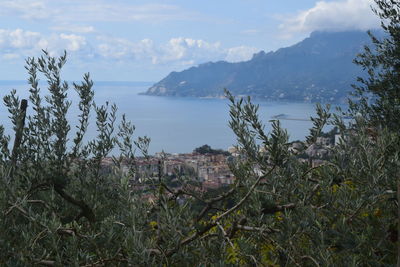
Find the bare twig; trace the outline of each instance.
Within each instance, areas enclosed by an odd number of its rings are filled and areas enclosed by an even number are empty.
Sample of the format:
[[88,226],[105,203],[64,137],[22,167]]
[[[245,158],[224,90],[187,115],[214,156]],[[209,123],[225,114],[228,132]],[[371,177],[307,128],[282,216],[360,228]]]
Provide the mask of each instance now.
[[81,213],[78,215],[78,219],[79,218],[83,216],[87,218],[91,223],[95,222],[95,216],[93,210],[83,201],[74,199],[73,197],[69,195],[63,190],[61,186],[57,185],[54,185],[54,190],[64,199],[68,202],[76,206],[77,206],[81,209]]
[[44,266],[56,266],[56,262],[51,260],[40,260],[36,262],[36,264]]
[[20,106],[20,111],[17,124],[16,127],[16,131],[14,143],[11,156],[11,163],[12,169],[15,169],[19,151],[19,148],[21,144],[23,132],[24,124],[25,126],[25,121],[27,105],[27,100],[22,98]]
[[48,229],[44,229],[46,230],[41,231],[35,238],[32,243],[30,247],[33,248],[38,240],[40,240],[45,233],[48,232]]
[[212,228],[216,226],[218,224],[214,223],[211,223],[207,225],[200,231],[198,231],[194,233],[188,237],[184,239],[182,239],[178,245],[178,246],[173,249],[166,251],[165,253],[159,249],[155,248],[156,249],[148,249],[147,251],[151,254],[159,255],[163,255],[167,257],[171,256],[176,253],[179,249],[179,248],[188,244],[200,237],[201,237]]
[[[265,175],[259,176],[255,182],[244,197],[233,207],[217,217],[217,218],[213,220],[200,231],[194,233],[188,237],[180,241],[177,247],[166,252],[164,255],[168,257],[176,253],[179,249],[179,248],[188,244],[201,237],[211,229],[216,226],[221,219],[237,209],[245,202],[257,186],[260,181],[264,178],[268,177],[272,173],[276,166],[274,165]],[[205,214],[205,212],[211,208],[210,204],[224,199],[235,192],[237,185],[232,188],[226,193],[210,200],[208,200],[208,204],[205,209],[201,212]],[[160,255],[164,254],[158,249],[151,249],[147,251],[152,254]],[[203,211],[207,210],[204,212]]]
[[216,222],[228,215],[240,207],[248,198],[252,193],[257,186],[261,179],[268,177],[273,171],[275,169],[276,165],[274,165],[268,172],[267,174],[259,176],[255,183],[252,186],[244,197],[234,206],[230,209],[218,216],[217,217],[215,220]]
[[231,247],[234,249],[234,246],[230,239],[228,235],[222,226],[218,221],[217,223],[216,223],[219,228],[223,234],[223,235]]
[[296,204],[294,203],[289,203],[291,204],[281,205],[277,205],[273,207],[270,207],[262,209],[261,212],[265,214],[272,214],[276,212],[282,211],[290,209],[294,209],[296,206]]
[[204,201],[206,204],[200,213],[197,217],[195,221],[195,222],[199,222],[207,213],[207,212],[213,208],[213,204],[214,204],[227,198],[231,196],[236,191],[239,186],[239,182],[237,181],[235,185],[228,191],[214,198]]
[[268,228],[255,227],[243,225],[237,225],[236,228],[240,230],[249,231],[264,233],[272,233],[279,232],[279,230]]
[[[89,264],[81,266],[83,267],[87,267],[104,266],[119,266],[116,262],[123,263],[127,263],[128,261],[127,259],[123,258],[111,258],[109,259],[100,259],[99,261]],[[113,263],[114,261],[114,264],[111,263]]]
[[34,204],[40,204],[42,205],[48,209],[50,209],[49,205],[44,201],[42,200],[27,200],[27,203]]
[[319,267],[320,265],[313,257],[306,255],[307,256],[303,256],[300,258],[304,260],[307,259],[311,261],[315,264],[315,266]]

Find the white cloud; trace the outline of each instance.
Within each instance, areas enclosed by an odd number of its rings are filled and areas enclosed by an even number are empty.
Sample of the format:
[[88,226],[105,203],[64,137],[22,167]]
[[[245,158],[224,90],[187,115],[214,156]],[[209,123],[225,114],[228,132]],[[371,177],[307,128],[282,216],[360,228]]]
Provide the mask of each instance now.
[[34,20],[39,19],[44,19],[54,15],[54,9],[49,9],[44,1],[38,1],[16,0],[4,0],[0,2],[0,16],[17,16],[24,19]]
[[87,45],[85,37],[73,34],[64,34],[45,36],[38,32],[27,31],[20,29],[10,30],[0,29],[0,54],[5,59],[13,59],[19,57],[25,58],[39,54],[42,49],[48,50],[50,54],[54,55],[58,54],[65,49],[70,52],[76,52],[84,49]]
[[25,31],[21,29],[10,30],[0,29],[0,47],[2,50],[17,49],[22,49],[31,48],[37,45],[41,40],[41,34],[37,32]]
[[310,9],[302,11],[295,16],[287,19],[285,17],[280,27],[283,31],[283,35],[289,35],[295,33],[307,33],[318,30],[330,31],[351,30],[365,30],[379,27],[379,20],[376,15],[372,12],[371,7],[375,2],[372,0],[341,0],[332,2],[324,1],[319,1]]
[[113,59],[122,61],[143,60],[148,60],[152,61],[156,54],[154,47],[153,41],[149,39],[144,39],[138,42],[134,42],[121,38],[116,38],[104,36],[98,36],[96,41],[100,42],[96,45],[96,53],[101,57],[108,59]]
[[222,53],[222,49],[220,47],[220,43],[211,43],[201,40],[180,37],[171,39],[165,43],[155,44],[153,40],[149,39],[144,39],[137,42],[128,41],[127,39],[107,37],[102,36],[97,38],[100,42],[97,46],[99,55],[106,58],[122,60],[147,60],[154,64],[163,64],[178,63],[184,65],[193,64],[196,62],[200,62],[215,59],[215,56],[220,57]]
[[[63,6],[63,16],[59,17],[52,17],[56,21],[92,21],[108,21],[117,22],[136,21],[159,22],[182,18],[182,14],[180,8],[172,5],[154,4],[137,5],[131,4],[105,1],[99,0],[94,3],[89,1],[74,1],[74,4],[71,4],[71,1],[62,1],[62,4],[57,6]],[[50,8],[51,4],[48,5]]]
[[59,25],[51,28],[52,30],[64,32],[83,33],[93,33],[95,32],[95,28],[93,26],[89,26],[71,25]]
[[199,39],[195,39],[179,37],[170,39],[167,44],[161,46],[159,50],[159,55],[154,63],[165,63],[173,61],[178,61],[187,62],[183,64],[186,65],[190,62],[194,62],[205,61],[210,60],[221,55],[221,44],[218,42],[212,43]]
[[237,62],[244,61],[248,60],[252,58],[253,54],[259,52],[260,50],[254,47],[243,46],[239,46],[237,47],[230,48],[227,50],[227,54],[225,58],[228,62]]
[[66,41],[66,48],[64,49],[71,51],[77,51],[79,50],[86,45],[86,41],[84,37],[73,34],[65,34],[63,33],[59,35],[61,40]]
[[15,59],[20,58],[20,55],[12,53],[5,53],[2,57],[4,58],[2,59],[11,60]]
[[[0,16],[17,16],[20,18],[28,20],[43,19],[47,19],[62,26],[55,26],[55,28],[64,27],[64,25],[78,22],[111,21],[115,22],[138,21],[156,23],[173,20],[192,20],[199,16],[192,12],[185,10],[178,6],[166,4],[143,4],[141,5],[116,1],[112,3],[107,0],[88,0],[84,1],[76,0],[59,0],[55,1],[47,0],[2,0],[0,3]],[[77,28],[78,32],[83,29]]]
[[172,38],[163,43],[156,43],[150,39],[144,39],[137,41],[133,41],[121,38],[116,38],[108,36],[98,36],[95,38],[87,38],[81,35],[69,33],[64,33],[45,35],[38,32],[27,31],[20,29],[10,30],[0,29],[0,58],[7,60],[11,60],[17,58],[25,58],[40,55],[42,49],[46,50],[52,55],[59,55],[65,49],[71,55],[82,61],[86,61],[90,59],[101,59],[110,62],[116,61],[121,62],[148,65],[153,65],[190,66],[210,61],[225,60],[232,62],[247,60],[259,49],[252,47],[242,46],[227,48],[222,46],[220,42],[210,42],[200,39],[187,38],[183,37]]
[[136,42],[132,42],[125,39],[106,37],[97,37],[100,42],[97,46],[97,52],[100,57],[122,61],[131,60],[135,60],[139,62],[148,62],[157,65],[162,65],[171,64],[185,66],[194,65],[210,61],[222,60],[226,60],[230,62],[235,62],[249,60],[253,54],[260,50],[254,47],[242,46],[227,48],[222,47],[221,42],[208,42],[204,40],[180,37],[172,38],[165,43],[155,44],[153,40],[146,39]]

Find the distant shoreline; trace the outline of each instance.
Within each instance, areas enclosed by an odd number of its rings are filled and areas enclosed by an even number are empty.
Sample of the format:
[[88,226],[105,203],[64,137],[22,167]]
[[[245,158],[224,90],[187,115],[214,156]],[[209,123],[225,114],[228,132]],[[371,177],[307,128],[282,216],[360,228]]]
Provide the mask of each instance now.
[[[260,102],[269,102],[292,103],[304,103],[315,104],[319,103],[321,104],[342,105],[346,105],[348,98],[343,98],[335,100],[329,100],[325,99],[317,101],[318,100],[300,99],[275,98],[262,97],[258,96],[246,95],[237,95],[236,98],[243,98],[245,99],[250,96],[251,100],[255,102],[255,103]],[[177,98],[183,98],[206,99],[226,99],[226,97],[222,95],[212,96],[206,96],[184,95],[159,94],[148,93],[147,91],[138,93],[140,95],[156,97]]]
[[[155,83],[151,81],[109,81],[94,80],[93,79],[94,85],[99,84],[106,85],[104,84],[117,85],[127,85],[146,86],[150,86]],[[28,84],[28,80],[0,80],[0,84],[4,85],[11,84],[9,85],[22,84]],[[83,79],[80,79],[76,80],[65,80],[69,83],[75,82],[79,82]],[[46,83],[43,79],[41,82]]]

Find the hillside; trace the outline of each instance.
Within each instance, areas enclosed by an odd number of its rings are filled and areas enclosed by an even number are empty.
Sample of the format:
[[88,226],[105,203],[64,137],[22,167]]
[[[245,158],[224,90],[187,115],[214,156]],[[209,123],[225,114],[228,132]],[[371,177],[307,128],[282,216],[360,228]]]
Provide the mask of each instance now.
[[205,63],[180,72],[172,72],[166,77],[149,88],[145,94],[163,96],[219,97],[224,94],[222,89],[226,88],[236,95],[249,95],[260,98],[273,100],[320,101],[339,102],[344,101],[351,89],[351,84],[355,83],[355,77],[362,75],[362,70],[352,62],[355,57],[370,40],[366,32],[350,31],[348,32],[314,32],[306,39],[290,47],[280,49],[274,52],[266,53],[262,51],[253,55],[249,61],[234,63],[222,61]]

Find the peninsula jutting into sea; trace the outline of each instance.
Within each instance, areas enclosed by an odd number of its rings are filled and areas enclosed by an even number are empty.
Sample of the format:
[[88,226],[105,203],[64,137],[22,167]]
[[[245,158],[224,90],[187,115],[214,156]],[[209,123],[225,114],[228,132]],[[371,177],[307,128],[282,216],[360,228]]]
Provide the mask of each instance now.
[[365,72],[352,62],[357,54],[361,52],[363,48],[371,42],[369,36],[363,31],[347,31],[345,32],[314,32],[306,39],[290,47],[278,49],[277,51],[266,53],[262,51],[253,55],[250,60],[236,63],[229,63],[225,61],[209,62],[178,72],[172,72],[166,77],[149,88],[145,93],[146,95],[192,97],[214,97],[219,98],[224,96],[223,88],[228,88],[234,95],[249,95],[255,98],[267,100],[343,103],[348,98],[351,85],[355,83],[354,77],[365,76]]

